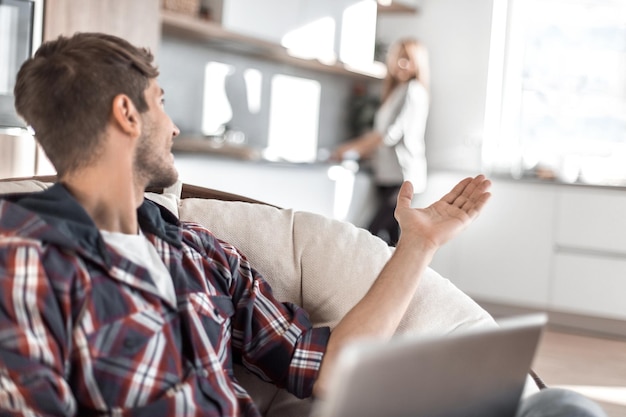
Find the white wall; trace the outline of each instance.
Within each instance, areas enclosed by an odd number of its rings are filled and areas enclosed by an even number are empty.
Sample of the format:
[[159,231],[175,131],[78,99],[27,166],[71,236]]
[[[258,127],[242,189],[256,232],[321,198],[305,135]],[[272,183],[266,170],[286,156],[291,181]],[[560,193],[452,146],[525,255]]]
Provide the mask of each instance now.
[[33,137],[24,130],[19,128],[12,128],[6,129],[0,127],[0,178],[27,176],[35,175],[36,153],[36,145]]
[[493,0],[421,0],[418,14],[380,14],[379,18],[377,38],[387,44],[402,36],[414,36],[423,41],[430,51],[432,101],[426,137],[429,169],[458,169],[476,171],[481,170],[481,147],[485,109]]

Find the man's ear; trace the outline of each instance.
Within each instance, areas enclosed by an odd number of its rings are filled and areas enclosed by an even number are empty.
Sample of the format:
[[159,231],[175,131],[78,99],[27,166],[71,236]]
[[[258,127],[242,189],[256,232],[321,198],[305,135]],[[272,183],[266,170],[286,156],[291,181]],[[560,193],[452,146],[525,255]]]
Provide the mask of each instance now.
[[120,94],[114,97],[112,105],[112,116],[111,114],[112,121],[120,130],[132,136],[137,137],[141,135],[141,120],[139,116],[139,113],[131,99],[126,94]]

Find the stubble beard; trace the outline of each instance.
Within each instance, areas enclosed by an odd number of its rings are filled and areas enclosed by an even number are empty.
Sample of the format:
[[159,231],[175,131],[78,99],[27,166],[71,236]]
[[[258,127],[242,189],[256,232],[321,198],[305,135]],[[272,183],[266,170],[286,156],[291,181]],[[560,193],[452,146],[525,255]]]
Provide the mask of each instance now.
[[138,177],[147,180],[147,187],[164,188],[171,186],[178,180],[178,172],[174,165],[169,159],[169,154],[166,154],[166,150],[159,147],[154,147],[150,139],[153,129],[147,128],[143,132],[140,138],[135,157],[135,171]]

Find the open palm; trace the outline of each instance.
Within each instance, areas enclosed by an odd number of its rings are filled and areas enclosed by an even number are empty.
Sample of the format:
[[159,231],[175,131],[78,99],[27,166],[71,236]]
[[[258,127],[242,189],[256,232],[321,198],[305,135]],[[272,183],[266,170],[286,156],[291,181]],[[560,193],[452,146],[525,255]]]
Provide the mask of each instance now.
[[469,177],[462,180],[446,195],[428,207],[424,208],[411,208],[411,201],[413,194],[413,188],[410,182],[405,182],[400,190],[395,215],[401,230],[401,240],[414,239],[420,239],[422,244],[432,245],[436,247],[440,247],[459,233],[476,218],[490,197],[489,189],[492,183],[481,174],[473,178]]

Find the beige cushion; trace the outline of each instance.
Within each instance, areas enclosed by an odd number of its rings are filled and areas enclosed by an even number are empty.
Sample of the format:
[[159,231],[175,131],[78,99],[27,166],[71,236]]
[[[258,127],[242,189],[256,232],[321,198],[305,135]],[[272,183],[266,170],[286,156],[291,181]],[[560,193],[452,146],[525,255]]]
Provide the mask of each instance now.
[[0,194],[19,193],[26,192],[41,191],[49,187],[52,184],[43,182],[36,180],[23,180],[19,181],[0,181]]
[[[201,199],[185,199],[180,203],[179,212],[181,220],[198,222],[212,231],[219,237],[233,244],[240,249],[271,284],[279,300],[294,302],[304,307],[310,314],[314,324],[334,327],[345,313],[361,299],[393,252],[383,241],[364,230],[347,223],[334,220],[313,213],[301,212],[248,203]],[[400,326],[399,332],[417,332],[447,333],[463,328],[494,324],[493,318],[448,280],[429,268],[423,277],[415,297]]]

